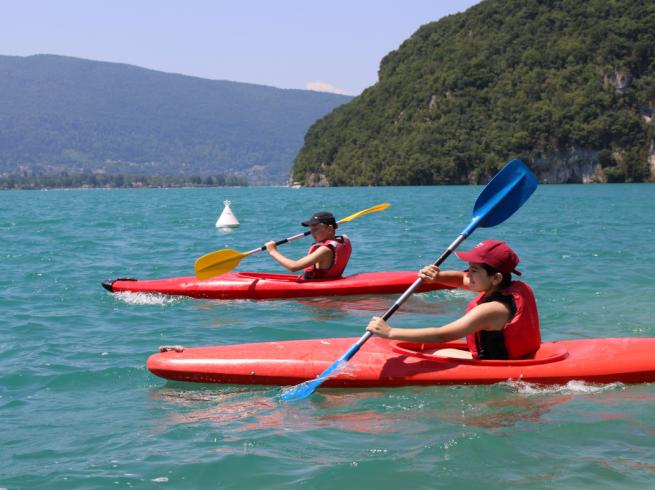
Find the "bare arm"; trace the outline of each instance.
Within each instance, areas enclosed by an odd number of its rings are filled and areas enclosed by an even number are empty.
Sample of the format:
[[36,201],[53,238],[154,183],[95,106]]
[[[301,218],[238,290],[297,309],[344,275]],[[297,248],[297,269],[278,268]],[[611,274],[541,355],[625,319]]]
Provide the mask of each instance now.
[[436,265],[429,265],[419,270],[419,275],[426,283],[437,283],[454,288],[458,288],[469,289],[469,282],[468,273],[461,271],[441,271]]
[[333,252],[328,246],[321,246],[316,250],[310,254],[300,259],[296,260],[290,259],[279,252],[276,247],[274,241],[266,242],[266,247],[270,256],[289,271],[294,272],[301,270],[320,261],[329,255],[333,254]]
[[500,330],[511,318],[511,314],[505,305],[496,301],[478,305],[462,317],[446,325],[439,327],[417,328],[408,329],[392,327],[380,317],[373,317],[368,325],[367,330],[381,337],[390,339],[417,342],[442,343],[458,339],[480,330]]

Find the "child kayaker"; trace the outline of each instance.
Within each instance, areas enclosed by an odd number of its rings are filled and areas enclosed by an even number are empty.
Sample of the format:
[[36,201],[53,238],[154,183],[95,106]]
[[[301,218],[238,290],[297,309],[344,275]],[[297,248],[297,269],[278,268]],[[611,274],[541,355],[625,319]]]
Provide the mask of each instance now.
[[317,211],[308,220],[300,223],[304,226],[309,227],[314,241],[306,256],[297,260],[290,259],[278,251],[274,241],[270,241],[265,244],[269,255],[281,265],[292,272],[304,270],[304,279],[336,279],[341,277],[350,257],[352,249],[350,241],[346,235],[336,235],[335,231],[338,225],[333,215],[326,211]]
[[533,291],[526,283],[512,279],[512,273],[522,275],[515,269],[520,259],[507,244],[498,240],[485,240],[468,252],[455,252],[459,258],[470,263],[466,271],[443,271],[433,265],[422,268],[418,275],[426,282],[438,282],[451,287],[468,289],[480,293],[469,304],[464,316],[446,325],[439,327],[409,329],[392,327],[380,317],[373,317],[367,327],[370,332],[384,338],[414,342],[443,343],[465,337],[470,352],[454,349],[443,349],[437,352],[442,355],[483,359],[514,359],[524,357],[536,351],[541,343],[538,313]]

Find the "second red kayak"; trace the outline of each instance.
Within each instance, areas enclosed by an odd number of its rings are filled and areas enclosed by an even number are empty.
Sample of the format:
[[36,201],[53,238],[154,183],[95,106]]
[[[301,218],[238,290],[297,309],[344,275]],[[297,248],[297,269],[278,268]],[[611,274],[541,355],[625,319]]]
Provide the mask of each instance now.
[[[305,280],[294,274],[277,274],[246,272],[237,272],[227,273],[210,280],[200,281],[194,276],[152,280],[120,279],[102,282],[103,287],[111,292],[156,293],[170,295],[181,295],[196,298],[219,299],[275,299],[326,296],[339,296],[373,294],[394,294],[404,292],[417,278],[417,271],[388,271],[356,274],[338,279],[326,280]],[[423,283],[416,292],[423,292],[444,289],[444,285]]]

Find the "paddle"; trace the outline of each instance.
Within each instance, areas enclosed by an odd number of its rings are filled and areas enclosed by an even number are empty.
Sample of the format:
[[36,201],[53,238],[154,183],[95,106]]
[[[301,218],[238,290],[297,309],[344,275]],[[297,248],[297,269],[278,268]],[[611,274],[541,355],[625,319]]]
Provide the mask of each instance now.
[[[491,227],[503,222],[519,209],[535,190],[537,186],[536,178],[521,160],[512,160],[487,184],[477,199],[473,210],[471,222],[433,264],[438,266],[478,227]],[[311,395],[331,374],[355,355],[361,347],[372,335],[368,330],[355,344],[329,367],[315,379],[302,383],[291,388],[287,388],[279,395],[282,400],[289,401],[299,401]],[[401,296],[382,317],[386,322],[422,283],[424,279],[418,278]]]
[[[266,250],[266,246],[262,246],[244,253],[231,249],[226,249],[217,251],[204,255],[195,261],[195,274],[198,279],[205,280],[223,274],[232,270],[238,265],[240,261],[244,258],[262,251]],[[381,211],[387,209],[391,203],[382,203],[367,209],[360,211],[338,221],[337,224],[343,224],[370,213]],[[311,234],[310,230],[276,242],[277,246],[305,237]]]

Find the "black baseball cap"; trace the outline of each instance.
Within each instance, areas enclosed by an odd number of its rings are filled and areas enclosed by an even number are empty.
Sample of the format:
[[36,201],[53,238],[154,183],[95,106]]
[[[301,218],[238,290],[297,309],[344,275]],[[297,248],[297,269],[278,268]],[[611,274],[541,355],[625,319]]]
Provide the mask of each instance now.
[[313,214],[310,219],[301,223],[303,227],[304,226],[308,226],[313,225],[320,223],[324,223],[329,225],[333,225],[336,230],[337,224],[335,219],[332,213],[325,211],[318,211]]

